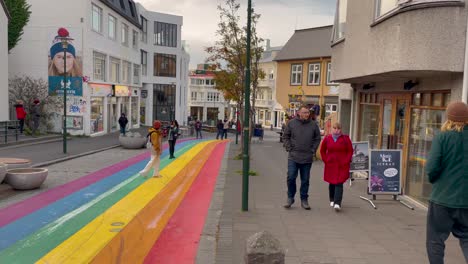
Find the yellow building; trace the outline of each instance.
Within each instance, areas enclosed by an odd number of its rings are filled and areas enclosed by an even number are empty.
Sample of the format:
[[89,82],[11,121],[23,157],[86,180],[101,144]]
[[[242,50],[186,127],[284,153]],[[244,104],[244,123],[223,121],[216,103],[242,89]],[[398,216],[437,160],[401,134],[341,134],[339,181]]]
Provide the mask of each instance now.
[[319,110],[319,115],[322,119],[337,111],[338,107],[338,103],[339,85],[331,82],[331,49],[330,42],[332,26],[324,26],[324,27],[296,30],[275,59],[277,63],[276,100],[281,104],[288,114],[295,114],[301,104],[307,105],[311,108],[315,106],[315,110]]

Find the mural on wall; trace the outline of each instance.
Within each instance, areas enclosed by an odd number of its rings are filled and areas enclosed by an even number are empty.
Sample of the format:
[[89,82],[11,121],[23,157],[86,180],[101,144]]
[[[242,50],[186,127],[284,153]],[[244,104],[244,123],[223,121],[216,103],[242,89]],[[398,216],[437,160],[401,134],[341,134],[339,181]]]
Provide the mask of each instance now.
[[71,96],[69,97],[67,97],[67,114],[76,115],[81,115],[86,114],[87,110],[87,101],[83,98],[85,97]]
[[[48,54],[48,69],[49,95],[63,95],[64,90],[66,90],[68,95],[79,96],[83,96],[83,80],[82,67],[81,44],[81,30],[78,28],[74,29],[70,27],[70,32],[64,28],[59,28],[57,32],[56,28],[49,33],[49,38],[51,41]],[[62,42],[66,39],[67,45]]]

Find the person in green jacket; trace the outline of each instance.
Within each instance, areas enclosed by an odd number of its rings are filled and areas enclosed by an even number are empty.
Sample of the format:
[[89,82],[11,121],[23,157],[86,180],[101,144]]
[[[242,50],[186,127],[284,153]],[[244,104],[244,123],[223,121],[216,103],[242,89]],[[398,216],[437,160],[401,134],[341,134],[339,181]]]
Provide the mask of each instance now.
[[427,221],[426,247],[430,264],[444,264],[444,256],[445,242],[451,233],[460,240],[460,244],[467,264],[468,262],[468,106],[462,102],[452,102],[447,107],[446,114],[447,120],[440,129],[443,131],[434,138],[426,165],[426,171],[429,181],[432,185],[432,192],[429,201]]

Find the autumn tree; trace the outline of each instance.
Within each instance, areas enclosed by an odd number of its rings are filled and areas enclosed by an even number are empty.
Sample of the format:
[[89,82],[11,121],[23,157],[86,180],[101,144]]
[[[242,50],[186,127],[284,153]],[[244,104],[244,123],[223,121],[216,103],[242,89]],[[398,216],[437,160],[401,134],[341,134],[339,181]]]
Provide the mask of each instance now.
[[[240,5],[237,0],[225,0],[224,4],[220,4],[218,8],[220,20],[216,34],[218,38],[214,45],[205,49],[208,54],[207,62],[213,63],[221,70],[215,73],[216,89],[222,92],[227,100],[234,101],[240,113],[239,119],[243,128],[244,112],[243,108],[244,96],[244,89],[246,74],[247,59],[246,55],[247,47],[247,27],[241,27],[239,14]],[[263,50],[260,44],[264,41],[257,34],[256,28],[260,15],[255,13],[252,8],[251,47],[251,84],[252,92],[251,100],[252,110],[249,114],[253,117],[254,111],[256,92],[259,80],[264,74],[258,66]]]

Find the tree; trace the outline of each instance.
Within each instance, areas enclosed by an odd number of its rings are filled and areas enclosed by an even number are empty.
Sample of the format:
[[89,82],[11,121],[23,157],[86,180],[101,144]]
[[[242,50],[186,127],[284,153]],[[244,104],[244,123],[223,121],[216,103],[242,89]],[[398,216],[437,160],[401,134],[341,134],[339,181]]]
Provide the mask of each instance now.
[[[25,76],[23,77],[16,77],[9,79],[9,105],[15,105],[19,99],[24,102],[24,106],[26,113],[30,114],[34,99],[39,99],[41,108],[40,111],[41,115],[40,122],[40,127],[45,127],[47,131],[51,130],[53,119],[58,111],[63,108],[63,102],[61,97],[55,96],[50,96],[48,93],[48,83],[42,79],[35,79]],[[25,122],[28,126],[30,118],[28,114]]]
[[[247,60],[246,56],[247,46],[247,27],[240,27],[240,17],[238,14],[240,7],[238,0],[225,0],[223,5],[218,6],[220,20],[216,34],[219,38],[214,45],[205,49],[209,55],[206,61],[216,64],[217,68],[222,69],[222,65],[226,65],[223,70],[216,72],[215,81],[216,79],[216,89],[222,91],[226,99],[235,101],[239,110],[240,114],[239,118],[242,126],[244,126],[243,122],[244,118],[243,108],[244,96],[245,74]],[[256,90],[258,86],[258,80],[263,76],[258,64],[262,54],[263,50],[261,46],[262,39],[257,35],[256,26],[261,15],[255,13],[252,8],[251,50],[252,58],[251,65],[252,102],[251,105],[255,106],[255,102]],[[254,111],[250,113],[253,116]]]
[[8,49],[9,51],[14,48],[21,39],[23,32],[23,28],[28,22],[31,14],[30,9],[31,6],[27,4],[26,0],[4,0],[11,18],[8,25]]

